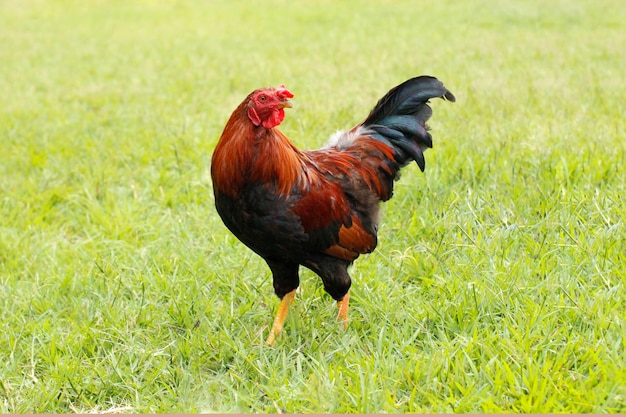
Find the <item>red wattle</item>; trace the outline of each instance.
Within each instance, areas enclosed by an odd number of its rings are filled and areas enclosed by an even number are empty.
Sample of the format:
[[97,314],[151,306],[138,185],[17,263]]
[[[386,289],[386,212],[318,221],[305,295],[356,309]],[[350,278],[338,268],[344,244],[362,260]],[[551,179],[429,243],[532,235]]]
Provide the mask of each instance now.
[[284,109],[277,109],[272,112],[271,116],[264,120],[262,124],[265,128],[270,129],[280,125],[284,119],[285,115]]

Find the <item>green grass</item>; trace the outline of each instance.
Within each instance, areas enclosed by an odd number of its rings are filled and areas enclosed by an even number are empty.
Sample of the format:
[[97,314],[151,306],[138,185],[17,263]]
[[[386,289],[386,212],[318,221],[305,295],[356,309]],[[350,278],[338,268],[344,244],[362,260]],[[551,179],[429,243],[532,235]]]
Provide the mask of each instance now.
[[[626,104],[626,10],[620,0],[478,1],[293,2],[73,1],[0,0],[0,329],[0,413],[111,412],[535,412],[626,412]],[[433,102],[434,149],[428,152],[425,175],[414,166],[405,169],[392,200],[385,205],[378,250],[354,264],[350,327],[344,334],[335,321],[335,305],[312,273],[303,270],[302,286],[277,348],[262,345],[277,304],[267,266],[227,232],[214,210],[209,172],[210,154],[232,109],[254,88],[284,83],[297,95],[282,128],[301,148],[319,148],[336,129],[354,126],[389,87],[417,74],[437,75],[457,96],[457,103]]]

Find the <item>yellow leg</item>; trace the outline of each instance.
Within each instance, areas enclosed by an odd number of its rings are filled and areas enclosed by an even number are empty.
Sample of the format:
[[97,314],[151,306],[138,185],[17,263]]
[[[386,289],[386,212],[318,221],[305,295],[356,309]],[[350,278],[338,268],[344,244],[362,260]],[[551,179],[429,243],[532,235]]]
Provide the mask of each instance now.
[[283,297],[281,301],[274,321],[268,339],[267,337],[266,344],[269,345],[273,345],[276,337],[280,334],[284,323],[287,316],[289,307],[295,297],[296,289],[288,293]]
[[347,329],[348,321],[348,311],[350,294],[348,290],[343,299],[337,302],[338,310],[338,319],[342,324],[345,331]]

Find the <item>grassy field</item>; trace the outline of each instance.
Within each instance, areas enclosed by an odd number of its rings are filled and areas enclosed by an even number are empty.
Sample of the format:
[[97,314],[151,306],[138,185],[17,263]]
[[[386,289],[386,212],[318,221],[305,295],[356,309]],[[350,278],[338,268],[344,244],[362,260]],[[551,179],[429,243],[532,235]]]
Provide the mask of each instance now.
[[[365,2],[222,1],[72,1],[0,0],[0,413],[113,412],[476,412],[626,412],[626,48],[626,11],[621,0]],[[457,104],[434,101],[433,132],[436,147],[426,153],[426,173],[407,166],[391,201],[385,205],[378,250],[354,264],[350,328],[343,333],[335,321],[336,307],[315,275],[304,270],[301,289],[277,347],[262,345],[277,306],[267,266],[227,232],[214,209],[209,171],[211,152],[231,111],[253,88],[284,83],[297,95],[281,129],[303,148],[319,148],[336,129],[354,126],[391,86],[418,74],[436,75],[457,95]]]

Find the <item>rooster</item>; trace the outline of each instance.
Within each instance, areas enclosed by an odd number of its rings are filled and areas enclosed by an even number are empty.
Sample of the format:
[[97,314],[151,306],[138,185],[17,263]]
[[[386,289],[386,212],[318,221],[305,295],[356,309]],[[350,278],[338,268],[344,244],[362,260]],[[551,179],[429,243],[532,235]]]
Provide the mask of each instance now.
[[442,98],[454,103],[455,96],[435,77],[419,76],[408,80],[390,90],[375,106],[363,122],[349,130],[336,133],[323,149],[302,152],[277,127],[285,117],[285,108],[291,108],[293,95],[286,87],[256,89],[235,109],[227,123],[212,156],[211,171],[216,208],[226,227],[243,243],[264,259],[272,272],[274,292],[281,300],[266,343],[271,346],[281,331],[299,284],[299,265],[311,270],[321,278],[326,292],[337,301],[339,322],[347,327],[349,294],[351,283],[348,268],[360,255],[372,252],[376,248],[379,217],[379,202],[390,199],[401,168],[414,160],[423,172],[425,165],[423,152],[432,146],[432,139],[426,124],[432,113],[428,103],[431,98]]

